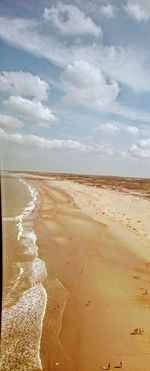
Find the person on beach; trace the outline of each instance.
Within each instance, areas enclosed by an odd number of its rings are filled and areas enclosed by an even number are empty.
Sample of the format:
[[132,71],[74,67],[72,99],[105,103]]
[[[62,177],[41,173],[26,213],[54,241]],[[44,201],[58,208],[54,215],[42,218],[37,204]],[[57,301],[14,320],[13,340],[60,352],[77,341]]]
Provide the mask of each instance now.
[[110,363],[109,361],[108,366],[105,366],[101,368],[104,370],[110,370]]
[[121,359],[120,363],[120,367],[121,369],[123,365],[123,361]]
[[147,291],[146,289],[142,295],[147,295],[148,294]]
[[131,335],[140,335],[144,334],[145,330],[143,327],[143,329],[139,328],[135,328],[130,334]]
[[122,368],[123,364],[123,361],[121,360],[119,365],[114,367],[116,368],[119,369],[117,368]]
[[88,299],[88,303],[85,304],[85,306],[89,306],[91,303],[90,299],[89,301]]

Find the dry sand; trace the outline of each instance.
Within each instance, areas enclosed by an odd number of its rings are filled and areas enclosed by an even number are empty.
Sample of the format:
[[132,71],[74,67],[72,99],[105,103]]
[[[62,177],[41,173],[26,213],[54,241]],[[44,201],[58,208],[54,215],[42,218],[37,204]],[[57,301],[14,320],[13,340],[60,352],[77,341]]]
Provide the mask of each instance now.
[[[45,261],[48,274],[45,286],[48,296],[48,302],[44,321],[41,345],[41,352],[43,371],[59,370],[64,371],[97,371],[110,362],[112,370],[123,359],[124,365],[122,370],[131,371],[148,371],[150,367],[150,317],[149,313],[150,303],[150,238],[149,230],[150,220],[150,202],[141,198],[107,189],[99,189],[66,181],[42,180],[34,178],[32,181],[39,191],[41,199],[40,207],[34,225],[38,240],[39,257]],[[130,335],[133,329],[138,327],[144,328],[145,332],[141,335]],[[143,295],[146,289],[148,295]]]
[[96,220],[107,224],[112,231],[117,229],[117,234],[125,235],[131,240],[134,236],[137,242],[142,243],[142,251],[137,251],[137,245],[135,252],[137,253],[141,253],[145,259],[150,259],[150,251],[147,251],[148,246],[150,250],[150,199],[146,199],[140,194],[125,190],[122,191],[118,190],[113,190],[108,187],[104,189],[86,185],[78,184],[72,181],[53,181],[53,184],[62,188],[73,198],[76,204],[84,212]]

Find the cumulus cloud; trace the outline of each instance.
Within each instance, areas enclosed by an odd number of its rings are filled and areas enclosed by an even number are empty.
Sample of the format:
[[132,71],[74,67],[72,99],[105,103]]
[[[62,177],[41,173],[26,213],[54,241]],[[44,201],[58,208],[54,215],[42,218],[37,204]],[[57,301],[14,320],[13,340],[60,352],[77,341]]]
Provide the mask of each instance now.
[[83,60],[79,60],[81,61],[76,61],[66,67],[63,72],[60,79],[63,88],[66,94],[63,99],[63,101],[73,104],[78,104],[83,105],[102,112],[108,112],[113,113],[117,115],[122,116],[130,120],[140,120],[144,122],[150,122],[150,113],[137,110],[131,108],[119,103],[118,99],[120,88],[117,82],[113,79],[109,80],[104,74],[101,68],[94,65]]
[[107,17],[107,18],[111,18],[115,17],[115,10],[116,10],[114,6],[112,4],[109,4],[101,6],[100,10],[101,14]]
[[127,132],[131,134],[135,135],[139,134],[139,129],[137,127],[133,126],[128,126],[126,129]]
[[46,138],[34,135],[24,135],[16,133],[17,134],[8,134],[5,130],[1,129],[0,130],[0,139],[10,142],[22,145],[27,145],[40,148],[54,150],[66,150],[77,151],[86,152],[92,149],[91,148],[91,147],[78,141],[73,140],[69,139],[70,140],[65,140],[61,139],[57,140],[56,139],[50,140]]
[[[122,104],[118,104],[118,84],[121,83],[133,89],[137,92],[150,92],[150,77],[149,66],[147,62],[147,58],[146,53],[141,50],[138,51],[132,48],[128,48],[107,47],[95,41],[95,43],[77,44],[73,43],[69,44],[56,37],[52,34],[48,36],[42,29],[42,19],[38,22],[33,20],[28,20],[17,18],[10,19],[6,17],[0,17],[0,37],[11,44],[29,51],[33,54],[46,58],[58,66],[66,70],[68,65],[72,65],[80,58],[85,64],[89,64],[104,72],[106,82],[104,95],[108,94],[108,99],[104,103],[105,106],[110,104],[111,101],[114,102],[110,112],[132,120],[140,120],[146,122],[150,121],[150,114],[134,109],[129,108]],[[101,94],[99,98],[94,87],[94,91],[89,89],[88,96],[79,97],[79,102],[85,105],[86,101],[96,93],[96,100],[93,96],[95,103],[93,109],[95,108],[100,110]],[[65,95],[67,99],[72,99],[73,97],[70,93]],[[84,96],[84,92],[82,88],[82,92]],[[116,94],[116,101],[114,99]]]
[[33,135],[25,134],[23,135],[18,133],[14,134],[7,133],[4,129],[0,129],[0,140],[12,143],[14,143],[17,145],[24,145],[27,149],[27,146],[31,146],[33,148],[40,148],[45,150],[68,151],[79,152],[83,154],[92,153],[95,155],[100,156],[108,155],[109,156],[116,155],[117,155],[117,157],[120,152],[115,150],[110,144],[103,144],[105,143],[90,145],[75,140],[69,139],[56,139],[50,140],[44,137]]
[[150,159],[150,138],[146,138],[148,139],[142,139],[140,140],[136,143],[131,146],[130,151],[131,156],[135,157],[136,158],[145,158]]
[[0,17],[0,37],[10,43],[39,56],[43,56],[55,64],[63,68],[72,63],[79,58],[98,67],[101,66],[108,77],[116,80],[128,86],[136,91],[150,91],[150,78],[149,65],[146,60],[145,53],[141,50],[137,50],[134,48],[124,48],[126,47],[118,48],[113,46],[108,47],[95,43],[77,45],[73,44],[68,46],[56,37],[51,35],[47,36],[44,32],[39,32],[39,23],[34,21],[21,19],[19,18],[10,19],[6,17]]
[[100,125],[92,131],[97,132],[101,132],[112,133],[110,134],[120,131],[120,129],[118,125],[115,125],[117,124],[112,122],[110,123],[111,122],[106,123],[108,122],[104,123]]
[[15,117],[7,115],[0,115],[0,127],[3,128],[20,128],[24,126],[24,123],[22,121]]
[[5,92],[7,92],[14,95],[19,95],[27,97],[28,96],[34,97],[36,99],[40,101],[45,100],[47,99],[47,95],[49,88],[49,86],[47,82],[40,79],[40,77],[32,74],[28,72],[18,71],[20,72],[9,71],[11,72],[4,71],[0,73],[0,91]]
[[150,18],[150,1],[148,0],[127,0],[126,3],[125,9],[128,14],[135,20],[139,22],[142,21],[148,21]]
[[82,104],[86,106],[92,107],[102,111],[109,110],[110,106],[116,99],[120,91],[119,86],[116,81],[110,80],[112,81],[107,82],[105,77],[101,69],[89,63],[80,60],[68,65],[64,71],[61,76],[61,82],[63,86],[66,93],[65,100],[70,102]]
[[6,107],[13,112],[19,116],[24,117],[26,117],[32,120],[35,120],[42,125],[46,127],[56,122],[56,118],[54,114],[50,111],[52,110],[46,106],[44,106],[41,102],[33,101],[23,98],[20,96],[10,96],[8,100],[3,102]]
[[101,30],[100,26],[97,26],[90,17],[85,16],[85,14],[76,6],[71,4],[67,4],[59,3],[55,6],[51,6],[50,8],[46,8],[45,7],[43,16],[45,20],[52,23],[62,34],[66,35],[85,35],[89,34],[94,36],[97,37],[101,34]]
[[138,127],[134,126],[130,126],[123,124],[125,123],[121,123],[113,121],[111,122],[109,122],[103,123],[94,129],[93,132],[97,133],[98,132],[104,132],[109,134],[118,133],[127,133],[131,135],[136,135],[140,133]]

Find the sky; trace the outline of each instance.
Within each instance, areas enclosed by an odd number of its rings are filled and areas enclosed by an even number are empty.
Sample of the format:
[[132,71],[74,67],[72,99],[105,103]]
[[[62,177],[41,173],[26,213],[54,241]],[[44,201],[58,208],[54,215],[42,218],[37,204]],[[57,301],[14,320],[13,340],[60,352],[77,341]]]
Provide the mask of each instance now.
[[36,171],[141,177],[150,178],[150,27],[150,0],[73,0],[54,1],[42,0],[0,0],[0,134],[2,162],[2,168],[9,170]]

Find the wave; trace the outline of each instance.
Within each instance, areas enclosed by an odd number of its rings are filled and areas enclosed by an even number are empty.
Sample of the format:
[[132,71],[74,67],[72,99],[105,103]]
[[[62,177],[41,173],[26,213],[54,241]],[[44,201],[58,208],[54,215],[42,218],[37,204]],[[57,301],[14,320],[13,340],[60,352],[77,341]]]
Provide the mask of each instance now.
[[15,222],[13,221],[18,221],[19,220],[19,216],[14,216],[16,217],[2,217],[2,221],[9,221],[9,222],[11,221]]
[[[38,258],[38,247],[36,243],[37,238],[33,228],[33,214],[31,217],[31,214],[36,207],[38,194],[37,190],[34,188],[23,179],[19,178],[20,182],[26,185],[31,195],[31,200],[23,210],[20,215],[16,217],[18,233],[17,238],[23,248],[24,256],[28,255],[28,261],[18,262],[19,272],[12,286],[6,301],[8,305],[3,305],[2,318],[2,348],[1,365],[3,370],[12,370],[19,371],[24,370],[28,371],[37,368],[42,370],[42,366],[40,356],[40,345],[43,323],[47,301],[47,293],[41,282],[46,278],[47,273],[44,261]],[[9,300],[13,297],[14,300]]]

